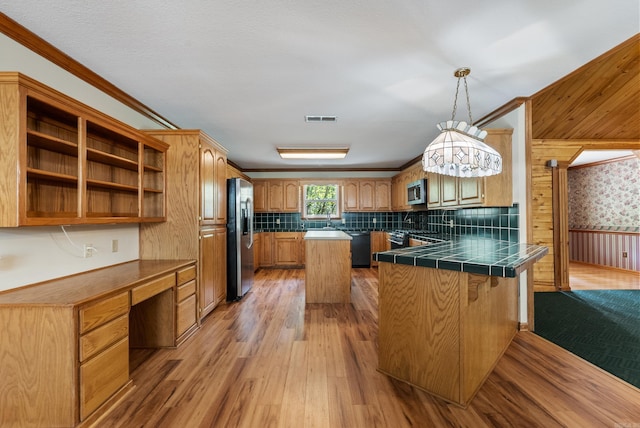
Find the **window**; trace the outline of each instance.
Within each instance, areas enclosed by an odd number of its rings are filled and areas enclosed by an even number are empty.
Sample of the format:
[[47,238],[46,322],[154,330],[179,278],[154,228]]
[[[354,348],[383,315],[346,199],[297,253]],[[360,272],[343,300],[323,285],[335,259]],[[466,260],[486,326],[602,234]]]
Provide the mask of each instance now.
[[303,186],[303,216],[306,218],[327,218],[328,213],[331,218],[340,218],[339,201],[339,184],[308,184]]

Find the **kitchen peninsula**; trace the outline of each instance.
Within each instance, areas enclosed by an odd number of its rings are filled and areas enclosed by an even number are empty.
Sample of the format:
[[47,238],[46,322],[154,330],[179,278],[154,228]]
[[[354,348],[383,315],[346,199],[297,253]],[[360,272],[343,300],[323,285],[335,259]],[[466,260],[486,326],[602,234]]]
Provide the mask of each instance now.
[[545,247],[477,237],[454,237],[451,241],[416,247],[409,247],[378,253],[374,257],[379,263],[379,371],[415,386],[453,403],[466,407],[509,345],[517,330],[518,322],[518,287],[517,276],[546,254],[549,250]]
[[350,242],[353,238],[341,230],[319,230],[317,231],[309,231],[304,235],[306,260],[305,267],[305,303],[349,303],[351,292],[351,261]]

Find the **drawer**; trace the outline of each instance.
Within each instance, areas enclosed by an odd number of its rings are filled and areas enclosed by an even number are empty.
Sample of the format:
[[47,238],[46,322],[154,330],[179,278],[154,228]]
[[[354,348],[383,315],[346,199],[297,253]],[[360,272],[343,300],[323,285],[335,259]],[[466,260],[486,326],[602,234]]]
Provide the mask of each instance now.
[[196,309],[196,298],[195,294],[178,304],[177,315],[177,325],[176,323],[177,334],[178,338],[181,335],[196,323],[197,316]]
[[80,362],[83,362],[104,349],[113,343],[128,336],[129,323],[129,319],[128,315],[124,315],[91,331],[80,337],[80,345],[79,354]]
[[95,357],[80,366],[79,386],[80,386],[80,417],[82,421],[100,406],[129,381],[129,347],[128,340],[126,337]]
[[274,234],[274,238],[277,239],[298,239],[300,232],[275,232]]
[[180,302],[184,300],[186,298],[196,293],[196,282],[197,281],[193,280],[191,281],[178,287],[177,296],[177,301]]
[[189,267],[181,270],[177,272],[177,284],[180,285],[185,283],[196,278],[196,267],[197,266],[193,265]]
[[136,287],[131,290],[131,304],[134,305],[158,294],[174,286],[175,284],[175,274],[170,274]]
[[80,309],[79,314],[79,330],[81,334],[107,322],[111,320],[127,313],[129,309],[129,297],[128,292],[104,300],[85,308]]

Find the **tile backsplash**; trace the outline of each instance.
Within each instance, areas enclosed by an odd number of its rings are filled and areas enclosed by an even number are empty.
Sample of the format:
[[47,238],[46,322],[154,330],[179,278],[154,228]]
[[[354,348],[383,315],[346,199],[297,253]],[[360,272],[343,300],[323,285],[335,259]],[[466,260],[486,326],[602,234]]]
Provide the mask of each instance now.
[[[331,220],[331,225],[337,228],[363,230],[384,230],[405,229],[428,230],[444,233],[452,233],[458,235],[476,235],[517,242],[519,233],[519,206],[515,204],[511,207],[469,208],[453,210],[434,210],[415,212],[389,212],[343,213],[341,220]],[[327,220],[303,220],[299,213],[256,213],[254,217],[254,226],[255,230],[274,231],[289,231],[294,230],[317,229],[327,226]],[[453,229],[449,226],[453,219]]]

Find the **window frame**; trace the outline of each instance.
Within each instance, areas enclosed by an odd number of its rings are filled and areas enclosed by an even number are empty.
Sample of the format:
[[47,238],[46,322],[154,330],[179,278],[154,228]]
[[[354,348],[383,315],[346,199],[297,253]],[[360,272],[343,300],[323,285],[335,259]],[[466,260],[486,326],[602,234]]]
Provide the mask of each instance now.
[[[335,186],[336,192],[335,204],[336,208],[335,213],[330,216],[330,219],[341,219],[341,191],[342,183],[337,180],[311,180],[309,181],[301,182],[302,190],[302,204],[301,215],[303,219],[312,220],[322,220],[327,218],[326,215],[313,214],[309,215],[307,212],[307,201],[324,201],[324,199],[313,199],[307,200],[307,186]],[[334,201],[334,199],[325,199],[328,201]]]

